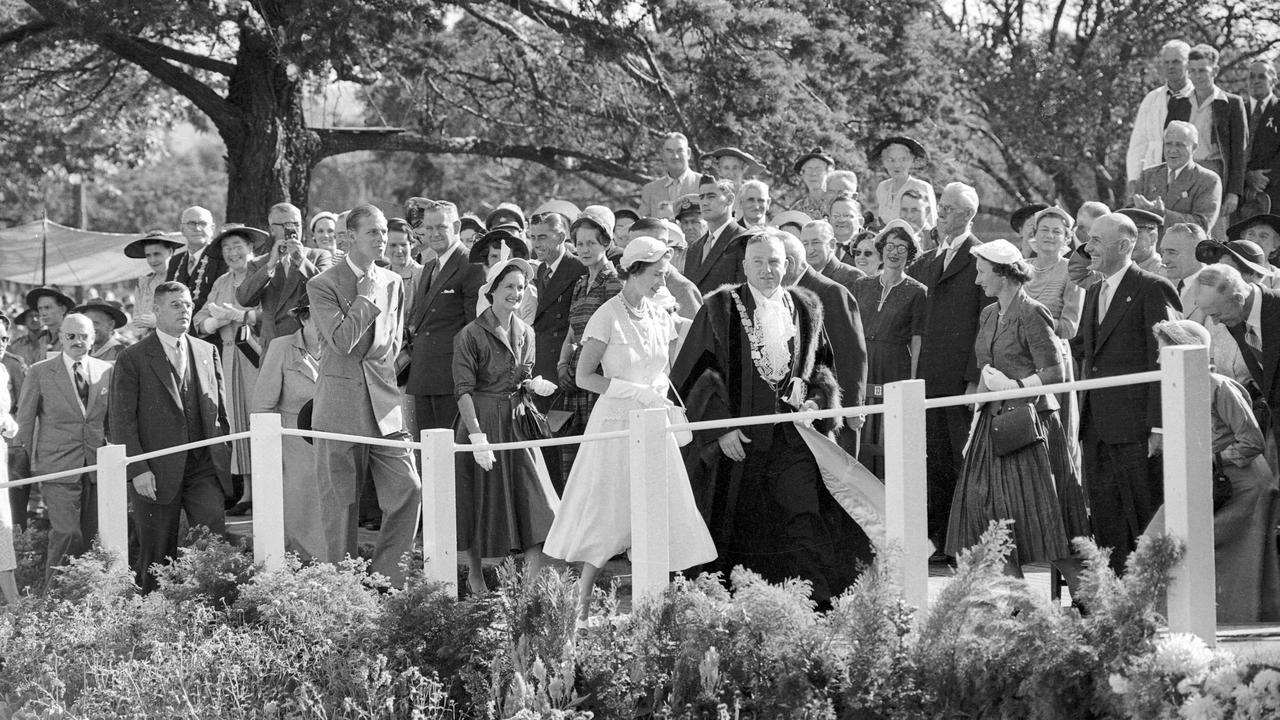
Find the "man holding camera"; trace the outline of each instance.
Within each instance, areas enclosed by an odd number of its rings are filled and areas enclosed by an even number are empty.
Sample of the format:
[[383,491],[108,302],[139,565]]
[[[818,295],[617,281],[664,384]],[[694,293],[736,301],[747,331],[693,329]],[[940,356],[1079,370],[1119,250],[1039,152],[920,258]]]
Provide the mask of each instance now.
[[306,283],[333,264],[333,256],[326,250],[304,247],[301,229],[302,216],[299,209],[288,203],[279,203],[270,208],[268,220],[273,245],[269,256],[251,261],[248,276],[236,291],[237,302],[246,307],[260,306],[260,323],[259,336],[262,349],[267,348],[275,337],[288,335],[300,329],[300,322],[288,312],[306,295]]

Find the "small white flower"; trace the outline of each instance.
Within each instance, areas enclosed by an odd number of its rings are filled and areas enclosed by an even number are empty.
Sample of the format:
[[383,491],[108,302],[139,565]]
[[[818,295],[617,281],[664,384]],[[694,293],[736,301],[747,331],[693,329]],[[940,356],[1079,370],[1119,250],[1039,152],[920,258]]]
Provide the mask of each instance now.
[[1112,691],[1119,695],[1123,695],[1129,692],[1131,688],[1131,684],[1129,680],[1122,675],[1113,673],[1109,678],[1109,684]]

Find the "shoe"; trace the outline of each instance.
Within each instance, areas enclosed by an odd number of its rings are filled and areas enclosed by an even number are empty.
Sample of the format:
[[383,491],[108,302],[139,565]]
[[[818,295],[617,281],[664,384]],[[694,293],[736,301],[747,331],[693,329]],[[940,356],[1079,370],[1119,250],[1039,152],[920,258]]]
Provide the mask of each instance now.
[[377,519],[372,519],[370,520],[366,520],[359,523],[359,527],[373,531],[380,531],[381,527],[381,520]]
[[228,516],[242,516],[249,515],[252,510],[252,501],[242,501],[237,503],[227,510],[225,514]]
[[954,566],[954,558],[945,554],[943,551],[937,551],[929,557],[928,562],[931,565],[949,565]]

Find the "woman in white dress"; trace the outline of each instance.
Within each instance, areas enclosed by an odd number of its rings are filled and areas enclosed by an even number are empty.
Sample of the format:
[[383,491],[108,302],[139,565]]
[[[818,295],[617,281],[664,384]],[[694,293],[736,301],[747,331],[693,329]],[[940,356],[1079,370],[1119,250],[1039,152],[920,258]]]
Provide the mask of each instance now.
[[[663,243],[649,236],[630,240],[619,263],[624,282],[622,291],[601,305],[586,325],[576,375],[577,386],[600,395],[585,428],[586,435],[628,429],[630,414],[633,410],[668,406],[669,380],[667,374],[677,331],[673,316],[653,303],[654,296],[664,285],[672,251]],[[625,438],[582,445],[569,475],[561,504],[544,545],[545,554],[571,562],[583,562],[580,583],[580,618],[588,617],[594,581],[600,569],[610,558],[631,546],[629,443]],[[674,436],[668,434],[666,452],[670,476],[669,513],[670,543],[669,570],[680,570],[711,562],[718,554],[696,505]]]
[[[15,604],[19,598],[15,579],[16,559],[14,548],[13,527],[8,490],[0,490],[0,591],[7,604]],[[8,371],[0,364],[0,480],[8,480],[7,449],[8,440],[16,435],[18,427],[10,412],[13,403],[9,395]],[[0,330],[6,334],[10,333],[11,325],[5,317],[5,322],[0,323]]]

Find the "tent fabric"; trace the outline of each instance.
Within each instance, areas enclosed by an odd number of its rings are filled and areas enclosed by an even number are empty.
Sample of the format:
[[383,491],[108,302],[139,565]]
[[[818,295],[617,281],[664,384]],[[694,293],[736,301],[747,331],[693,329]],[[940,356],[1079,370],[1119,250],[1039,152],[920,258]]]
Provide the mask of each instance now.
[[[65,288],[109,285],[132,280],[150,271],[145,261],[126,257],[123,253],[124,247],[139,235],[95,232],[67,227],[47,220],[41,220],[0,230],[0,280],[29,285],[47,284]],[[41,246],[47,239],[46,278],[42,283],[41,260]]]

